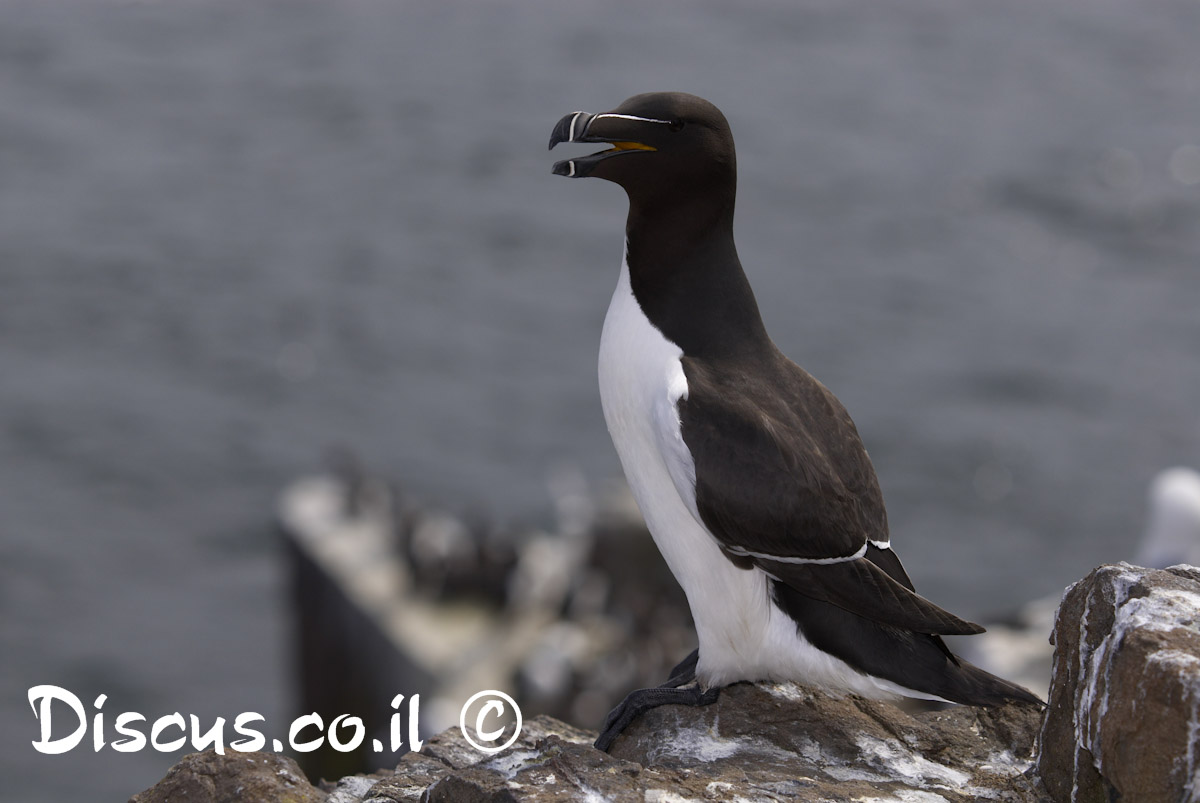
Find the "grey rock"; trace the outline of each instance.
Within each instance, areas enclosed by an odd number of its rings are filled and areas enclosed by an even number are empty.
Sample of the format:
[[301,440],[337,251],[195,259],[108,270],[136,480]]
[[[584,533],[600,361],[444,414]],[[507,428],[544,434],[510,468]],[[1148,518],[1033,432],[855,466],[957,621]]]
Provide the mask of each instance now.
[[1054,634],[1056,657],[1048,710],[1041,737],[1039,769],[1045,785],[1057,801],[1200,800],[1200,570],[1185,565],[1162,570],[1145,569],[1124,564],[1102,566],[1069,589],[1058,612]]
[[171,768],[163,779],[152,788],[132,797],[129,803],[325,803],[327,795],[310,785],[296,763],[290,758],[272,753],[232,751],[220,756],[212,750],[187,755]]
[[[890,704],[851,696],[837,697],[797,685],[739,684],[724,690],[717,704],[705,708],[661,707],[642,717],[615,743],[611,756],[590,746],[596,735],[542,715],[526,721],[517,743],[494,756],[475,751],[455,728],[428,740],[421,753],[406,754],[393,771],[341,780],[327,800],[348,803],[506,803],[513,801],[752,801],[763,800],[860,801],[909,800],[929,803],[977,800],[1036,801],[1045,799],[1027,773],[1032,764],[1034,739],[1040,721],[1037,709],[1018,706],[990,710],[958,708],[912,716]],[[309,797],[248,797],[239,799],[326,801],[325,793],[303,784],[287,792]],[[206,766],[246,767],[237,757],[208,754]],[[202,803],[227,799],[201,795],[178,799]],[[167,798],[134,798],[140,803]]]
[[612,755],[638,763],[676,785],[658,788],[704,799],[804,800],[839,801],[882,799],[965,801],[980,799],[1034,801],[1045,799],[1029,775],[1040,714],[1036,707],[1015,705],[992,709],[958,707],[911,715],[890,703],[851,696],[833,696],[813,688],[792,684],[739,684],[724,690],[717,704],[705,709],[659,708],[638,719],[613,746]]
[[611,756],[589,746],[595,735],[542,716],[528,721],[516,745],[494,757],[476,754],[473,764],[464,762],[471,749],[453,729],[430,741],[421,755],[406,757],[393,778],[378,782],[366,800],[492,803],[513,801],[636,800],[793,800],[834,801],[873,800],[968,801],[983,798],[1004,801],[1046,800],[1029,773],[1040,715],[1036,708],[1016,706],[990,710],[958,708],[912,716],[890,704],[851,696],[837,697],[797,685],[741,684],[725,689],[716,705],[700,709],[666,706],[645,714],[615,743]]
[[329,792],[325,803],[358,803],[368,796],[373,787],[378,783],[378,779],[374,777],[360,776],[347,776],[337,782]]
[[389,777],[385,777],[374,785],[364,799],[370,803],[418,803],[428,787],[451,772],[451,768],[444,762],[422,753],[410,753],[405,755]]

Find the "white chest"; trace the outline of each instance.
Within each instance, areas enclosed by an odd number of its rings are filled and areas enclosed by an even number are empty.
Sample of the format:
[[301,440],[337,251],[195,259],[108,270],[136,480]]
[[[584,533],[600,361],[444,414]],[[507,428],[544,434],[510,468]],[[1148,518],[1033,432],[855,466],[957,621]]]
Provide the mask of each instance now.
[[765,578],[759,571],[738,569],[723,556],[714,538],[702,526],[695,511],[694,463],[682,439],[676,403],[687,395],[687,385],[680,361],[682,350],[662,335],[647,319],[631,291],[628,266],[624,264],[604,324],[599,357],[599,382],[604,416],[632,492],[661,553],[687,595],[701,643],[700,676],[717,684],[742,679],[731,664],[756,663],[756,656],[766,640],[770,607]]
[[[628,267],[623,263],[620,277],[606,316],[601,339],[598,370],[601,400],[606,422],[630,486],[651,531],[673,572],[687,590],[681,562],[684,539],[711,540],[694,519],[694,466],[682,440],[676,404],[688,391],[681,364],[682,350],[664,336],[649,322],[632,293]],[[676,475],[689,481],[677,484]]]

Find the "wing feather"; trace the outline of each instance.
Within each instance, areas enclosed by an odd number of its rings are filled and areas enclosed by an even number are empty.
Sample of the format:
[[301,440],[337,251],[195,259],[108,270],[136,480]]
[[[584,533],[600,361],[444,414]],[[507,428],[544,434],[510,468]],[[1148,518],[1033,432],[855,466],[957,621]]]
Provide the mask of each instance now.
[[885,508],[873,467],[850,416],[830,391],[780,354],[776,371],[742,372],[723,366],[720,372],[686,356],[680,363],[686,387],[673,398],[665,399],[663,415],[678,416],[670,421],[679,437],[661,444],[669,470],[682,497],[733,562],[744,567],[756,566],[796,591],[873,620],[924,633],[969,634],[983,631],[916,594],[898,559],[891,553]]

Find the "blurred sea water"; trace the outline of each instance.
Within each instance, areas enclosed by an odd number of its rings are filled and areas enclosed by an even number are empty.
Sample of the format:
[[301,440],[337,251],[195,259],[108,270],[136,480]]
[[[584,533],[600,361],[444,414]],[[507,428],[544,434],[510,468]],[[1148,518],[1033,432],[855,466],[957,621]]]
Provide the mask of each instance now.
[[572,110],[605,111],[635,92],[674,88],[702,94],[724,109],[739,145],[738,247],[775,341],[838,394],[855,418],[880,475],[897,547],[922,593],[975,619],[1060,588],[1100,562],[1132,558],[1144,515],[1144,488],[1157,469],[1200,461],[1200,1],[951,3],[781,2],[659,4],[512,2],[6,0],[0,7],[0,776],[12,800],[121,799],[156,782],[176,756],[91,751],[90,740],[66,756],[41,756],[25,690],[42,682],[66,686],[88,703],[107,693],[105,713],[196,714],[203,723],[253,710],[278,723],[291,711],[284,582],[270,525],[275,494],[332,446],[346,447],[423,499],[513,522],[547,515],[546,476],[568,463],[598,485],[620,471],[602,421],[595,384],[595,349],[621,251],[624,198],[615,186],[553,178],[545,145],[553,122]]

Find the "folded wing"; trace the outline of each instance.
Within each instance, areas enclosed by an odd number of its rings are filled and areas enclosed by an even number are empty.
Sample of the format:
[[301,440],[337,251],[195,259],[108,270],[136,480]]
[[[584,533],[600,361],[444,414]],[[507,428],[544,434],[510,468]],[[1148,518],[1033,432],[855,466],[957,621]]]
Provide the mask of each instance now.
[[890,550],[886,513],[874,471],[851,418],[830,391],[780,354],[777,370],[741,374],[727,366],[712,372],[700,361],[683,358],[687,389],[668,412],[679,416],[681,443],[664,444],[665,459],[679,491],[731,561],[742,567],[756,566],[798,593],[880,623],[921,633],[951,635],[982,633],[983,628],[951,614],[918,595],[898,559]]

